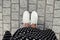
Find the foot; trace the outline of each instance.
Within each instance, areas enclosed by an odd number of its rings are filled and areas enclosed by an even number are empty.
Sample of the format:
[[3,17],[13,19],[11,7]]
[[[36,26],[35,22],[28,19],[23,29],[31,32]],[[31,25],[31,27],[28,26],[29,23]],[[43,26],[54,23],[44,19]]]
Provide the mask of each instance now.
[[31,27],[36,28],[38,19],[38,15],[36,11],[33,11],[31,15]]
[[29,18],[30,15],[28,11],[25,11],[23,14],[23,26],[25,27],[29,27],[30,25],[29,21],[30,19],[29,20],[30,16]]

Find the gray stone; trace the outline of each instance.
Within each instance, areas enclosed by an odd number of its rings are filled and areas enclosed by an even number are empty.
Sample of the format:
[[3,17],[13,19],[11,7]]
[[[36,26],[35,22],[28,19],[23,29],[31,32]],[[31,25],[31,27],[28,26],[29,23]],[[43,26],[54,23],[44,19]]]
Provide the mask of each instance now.
[[10,7],[10,3],[11,5],[10,1],[11,0],[3,0],[3,7]]
[[37,9],[38,16],[44,16],[44,9]]
[[26,9],[28,8],[22,8],[24,9],[20,9],[20,15],[23,15],[24,11],[28,10]]
[[53,26],[52,30],[56,33],[60,33],[60,26]]
[[38,20],[38,24],[44,24],[44,17],[39,17]]
[[53,25],[60,25],[60,18],[54,18],[53,23]]
[[0,0],[0,4],[2,4],[2,0]]
[[2,18],[2,13],[0,13],[0,21]]
[[46,14],[46,21],[51,21],[52,23],[53,19],[53,14]]
[[10,24],[3,24],[3,27],[4,31],[3,29],[4,32],[8,30],[9,32],[10,30]]
[[13,28],[11,29],[12,31],[11,30],[12,35],[16,32],[18,28]]
[[14,27],[17,28],[19,27],[19,21],[11,21],[11,24],[14,29]]
[[0,40],[2,40],[3,36],[0,36]]
[[2,28],[2,21],[0,21],[0,28]]
[[27,0],[20,0],[20,7],[27,7]]
[[29,3],[35,3],[36,5],[36,0],[29,0]]
[[49,4],[53,5],[54,1],[55,0],[47,0],[47,4]]
[[0,12],[2,12],[2,6],[0,4]]
[[19,3],[19,0],[11,0],[13,4],[14,3]]
[[49,22],[45,21],[45,27],[51,29],[52,29],[53,26],[51,25],[53,25],[52,22]]
[[3,15],[10,15],[10,8],[3,8]]
[[0,28],[0,34],[2,37],[2,28]]
[[38,1],[38,9],[44,9],[45,7],[45,1]]
[[59,37],[60,34],[57,34],[56,32],[56,36],[58,40],[59,40],[59,39],[60,35]]
[[19,19],[19,13],[12,13],[12,19],[17,20]]
[[3,23],[10,23],[10,16],[3,16]]
[[60,10],[55,10],[54,13],[54,17],[60,17]]
[[19,4],[12,4],[12,11],[18,11],[19,13]]
[[46,6],[46,13],[53,13],[53,6]]
[[60,9],[60,1],[55,1],[55,9]]
[[36,11],[36,5],[29,5],[29,12]]

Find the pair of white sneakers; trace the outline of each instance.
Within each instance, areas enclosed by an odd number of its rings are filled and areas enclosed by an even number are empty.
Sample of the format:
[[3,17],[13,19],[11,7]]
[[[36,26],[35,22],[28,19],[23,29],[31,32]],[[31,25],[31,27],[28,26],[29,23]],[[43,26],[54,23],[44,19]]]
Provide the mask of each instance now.
[[[31,15],[30,17],[30,13],[27,11],[26,10],[23,14],[23,23],[28,23],[33,24],[37,24],[38,19],[38,15],[36,11],[32,11]],[[31,20],[30,18],[31,16]]]

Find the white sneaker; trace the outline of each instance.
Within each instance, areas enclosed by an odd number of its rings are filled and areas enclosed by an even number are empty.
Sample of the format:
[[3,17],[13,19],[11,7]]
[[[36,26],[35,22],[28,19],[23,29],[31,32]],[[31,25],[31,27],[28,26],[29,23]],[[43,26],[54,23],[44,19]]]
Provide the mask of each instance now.
[[29,20],[30,16],[30,15],[28,11],[25,11],[23,14],[23,23],[29,23],[29,22],[30,18]]
[[36,11],[33,11],[31,14],[31,24],[37,24],[38,19],[38,15]]

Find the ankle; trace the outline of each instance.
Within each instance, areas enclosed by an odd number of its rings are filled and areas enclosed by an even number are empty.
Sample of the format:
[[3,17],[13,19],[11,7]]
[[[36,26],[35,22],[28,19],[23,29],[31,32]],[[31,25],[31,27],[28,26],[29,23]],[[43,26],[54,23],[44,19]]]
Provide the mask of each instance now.
[[36,28],[36,24],[31,24],[32,29],[33,28]]

